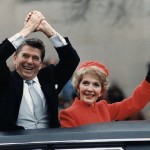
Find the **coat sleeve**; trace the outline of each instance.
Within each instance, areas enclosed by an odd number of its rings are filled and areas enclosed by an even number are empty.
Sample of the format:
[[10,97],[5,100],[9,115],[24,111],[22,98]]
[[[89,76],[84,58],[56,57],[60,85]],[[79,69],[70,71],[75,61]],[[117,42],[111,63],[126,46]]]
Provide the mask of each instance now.
[[72,46],[68,39],[69,38],[65,38],[68,44],[67,45],[62,47],[56,48],[56,50],[58,54],[59,59],[59,63],[56,65],[54,75],[55,73],[55,80],[57,81],[55,81],[58,86],[57,92],[59,93],[62,89],[63,87],[72,76],[75,70],[79,63],[80,59],[76,51]]
[[112,104],[108,104],[108,108],[111,118],[111,120],[122,120],[134,114],[135,113],[136,113],[146,106],[146,105],[150,100],[150,83],[145,80],[141,83],[142,84],[138,86],[133,93],[131,97],[128,98],[123,100],[124,101],[114,103]]
[[10,43],[8,39],[5,39],[0,45],[0,89],[4,89],[4,85],[8,83],[7,82],[9,81],[10,70],[8,66],[7,67],[7,62],[6,62],[7,60],[16,50],[12,44]]

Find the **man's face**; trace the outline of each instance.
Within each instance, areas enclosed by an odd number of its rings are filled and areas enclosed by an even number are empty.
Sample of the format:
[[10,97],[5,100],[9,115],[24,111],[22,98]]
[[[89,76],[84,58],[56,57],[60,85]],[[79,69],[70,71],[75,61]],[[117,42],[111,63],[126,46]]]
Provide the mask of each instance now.
[[26,45],[24,46],[23,46],[21,50],[20,49],[19,53],[14,55],[14,62],[16,70],[22,78],[26,80],[30,80],[34,78],[38,73],[42,66],[41,53],[39,49],[38,48],[34,48],[27,45]]

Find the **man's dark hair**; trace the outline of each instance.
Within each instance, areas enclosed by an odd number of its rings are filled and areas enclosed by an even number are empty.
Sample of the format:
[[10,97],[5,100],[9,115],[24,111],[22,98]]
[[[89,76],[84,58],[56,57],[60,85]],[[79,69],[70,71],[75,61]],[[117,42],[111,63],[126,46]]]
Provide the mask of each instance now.
[[31,39],[26,39],[17,49],[16,54],[18,54],[20,50],[21,50],[23,46],[27,45],[30,46],[34,48],[38,48],[41,52],[41,58],[42,62],[45,56],[45,45],[44,44],[40,39],[36,38],[29,38]]

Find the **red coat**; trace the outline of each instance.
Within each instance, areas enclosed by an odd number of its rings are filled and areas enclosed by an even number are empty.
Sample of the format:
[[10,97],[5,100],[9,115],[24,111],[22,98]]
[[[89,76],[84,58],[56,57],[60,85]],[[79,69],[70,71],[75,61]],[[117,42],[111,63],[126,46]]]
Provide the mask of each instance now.
[[110,122],[116,120],[123,120],[126,118],[139,111],[150,101],[150,83],[145,80],[144,80],[134,91],[132,96],[120,102],[117,102],[112,104],[108,104],[106,100],[102,100],[96,103],[95,104],[95,105],[91,107],[89,106],[85,103],[77,98],[75,100],[73,104],[68,108],[60,111],[59,117],[60,121],[62,127],[73,127],[80,126],[88,124],[96,123],[101,122]]

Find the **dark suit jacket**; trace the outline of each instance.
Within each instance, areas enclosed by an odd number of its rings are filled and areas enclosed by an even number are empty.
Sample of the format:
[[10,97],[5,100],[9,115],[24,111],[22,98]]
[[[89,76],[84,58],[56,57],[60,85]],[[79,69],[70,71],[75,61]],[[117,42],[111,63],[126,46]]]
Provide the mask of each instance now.
[[[44,68],[39,71],[38,78],[41,85],[42,90],[46,98],[47,103],[48,105],[49,127],[54,128],[59,126],[58,115],[58,95],[66,83],[71,77],[79,62],[79,58],[76,52],[69,42],[68,38],[66,38],[68,45],[67,45],[63,47],[56,48],[60,61],[59,62],[56,66],[52,65],[48,65],[50,66]],[[6,38],[6,40],[1,43],[3,44],[0,44],[0,130],[8,130],[25,129],[22,127],[20,127],[16,125],[17,118],[23,93],[23,80],[22,78],[16,71],[12,72],[9,69],[7,65],[6,60],[16,51],[12,44]],[[55,89],[55,84],[59,85],[57,89]]]

